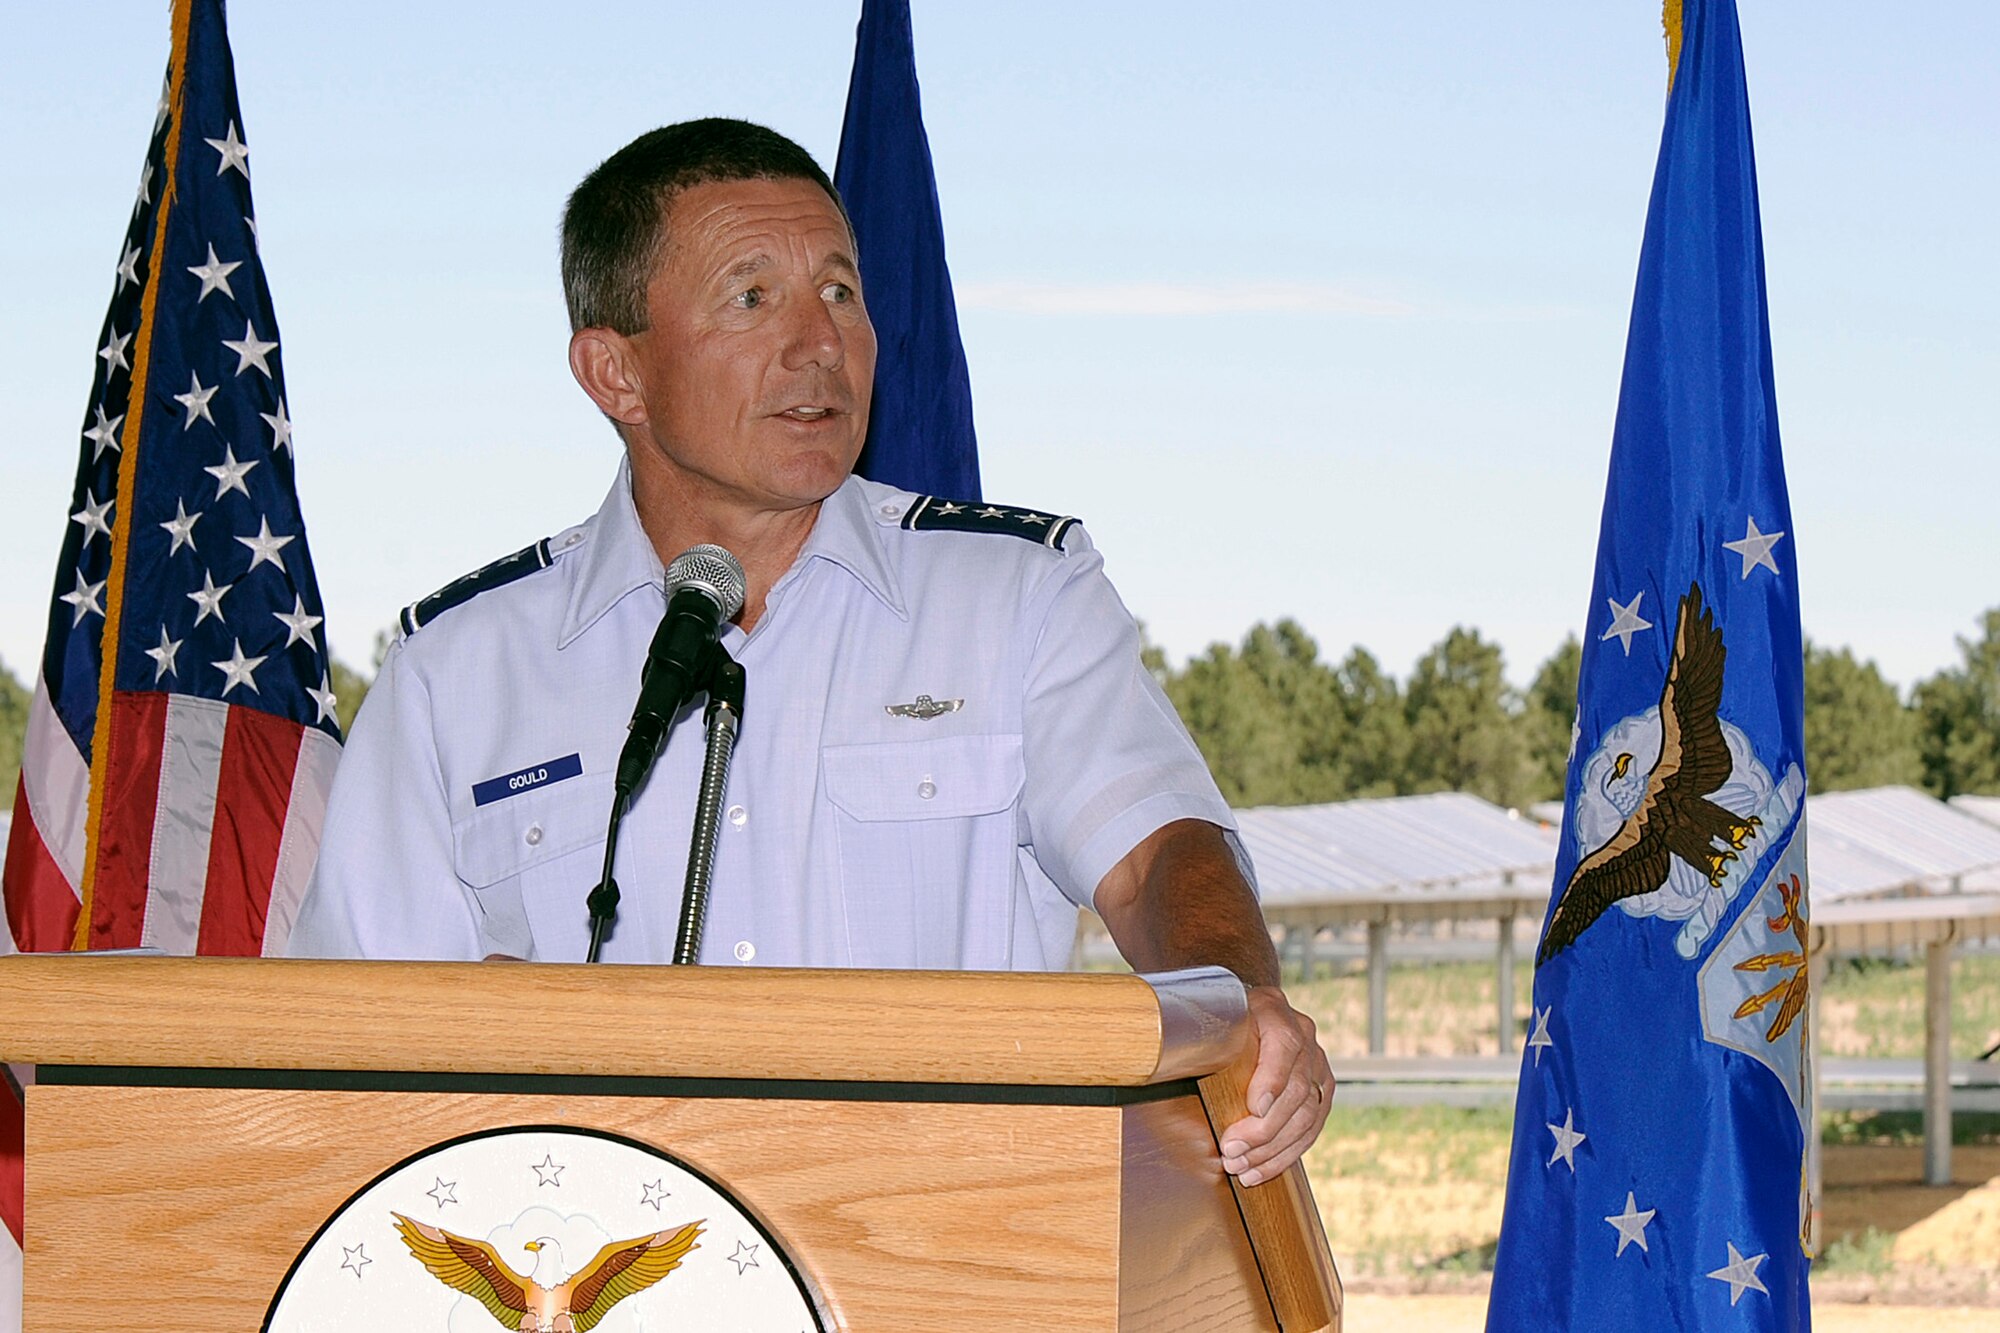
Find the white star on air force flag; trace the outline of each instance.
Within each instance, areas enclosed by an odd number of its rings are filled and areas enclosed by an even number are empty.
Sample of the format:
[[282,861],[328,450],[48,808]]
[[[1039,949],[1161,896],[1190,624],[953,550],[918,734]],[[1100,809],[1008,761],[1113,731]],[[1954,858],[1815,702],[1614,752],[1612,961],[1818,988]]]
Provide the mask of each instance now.
[[1613,622],[1600,637],[1600,643],[1618,637],[1626,657],[1630,655],[1632,637],[1637,633],[1653,628],[1652,624],[1639,616],[1637,609],[1644,594],[1642,590],[1634,595],[1629,604],[1622,605],[1614,599],[1607,599],[1613,614]]
[[1535,1008],[1534,1026],[1526,1044],[1532,1050],[1535,1063],[1538,1067],[1543,1048],[1553,1047],[1554,1043],[1548,1029],[1553,1006],[1543,1008]]
[[1768,1295],[1768,1289],[1759,1278],[1757,1270],[1769,1256],[1762,1253],[1747,1257],[1741,1254],[1732,1242],[1727,1242],[1730,1264],[1706,1274],[1709,1278],[1729,1284],[1731,1305],[1735,1306],[1746,1288]]
[[1627,1246],[1636,1243],[1642,1251],[1649,1251],[1646,1234],[1646,1227],[1657,1213],[1655,1209],[1637,1210],[1634,1192],[1629,1191],[1622,1214],[1605,1216],[1604,1221],[1616,1228],[1619,1236],[1616,1256],[1622,1256]]
[[1558,1159],[1566,1162],[1574,1175],[1575,1169],[1574,1151],[1588,1136],[1575,1130],[1573,1124],[1573,1110],[1566,1110],[1565,1121],[1560,1125],[1550,1123],[1546,1126],[1555,1138],[1555,1147],[1545,1166],[1552,1166]]
[[1724,548],[1740,555],[1742,560],[1741,579],[1747,580],[1753,570],[1761,565],[1775,574],[1779,572],[1770,552],[1784,536],[1785,532],[1761,533],[1753,518],[1748,518],[1746,536],[1738,541],[1721,543]]

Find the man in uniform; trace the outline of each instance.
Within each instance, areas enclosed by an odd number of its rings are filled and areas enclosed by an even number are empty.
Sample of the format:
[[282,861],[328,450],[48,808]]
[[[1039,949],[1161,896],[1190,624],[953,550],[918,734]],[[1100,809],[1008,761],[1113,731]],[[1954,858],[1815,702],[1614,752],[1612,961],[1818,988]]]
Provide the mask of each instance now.
[[[595,517],[473,575],[407,610],[337,772],[315,878],[289,940],[294,955],[571,961],[584,957],[615,766],[647,647],[663,612],[663,565],[698,542],[731,550],[748,576],[745,605],[720,640],[749,678],[700,961],[713,964],[1042,970],[1065,965],[1080,904],[1094,907],[1136,969],[1223,965],[1247,982],[1261,1049],[1246,1119],[1224,1131],[1224,1166],[1252,1185],[1294,1162],[1324,1125],[1333,1081],[1310,1020],[1288,1006],[1227,810],[1192,743],[1140,659],[1137,632],[1076,521],[1036,511],[915,496],[851,475],[865,436],[876,354],[850,228],[833,186],[807,153],[771,130],[707,119],[649,132],[598,167],[571,197],[563,225],[572,373],[626,443],[622,469]],[[624,896],[605,960],[660,963],[671,955],[702,748],[699,726],[677,727],[624,822],[616,859]]]

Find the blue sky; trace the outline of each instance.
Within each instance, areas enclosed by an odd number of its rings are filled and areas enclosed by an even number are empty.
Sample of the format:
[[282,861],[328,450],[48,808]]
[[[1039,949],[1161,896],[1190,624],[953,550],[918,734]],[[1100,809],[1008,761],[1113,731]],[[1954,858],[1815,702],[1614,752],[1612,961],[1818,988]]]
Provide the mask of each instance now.
[[[1402,5],[914,4],[918,60],[973,382],[988,496],[1084,517],[1130,607],[1177,659],[1281,614],[1297,617],[1333,657],[1363,643],[1398,674],[1457,623],[1499,639],[1518,681],[1583,621],[1623,340],[1665,90],[1658,0]],[[360,663],[402,603],[593,511],[614,468],[617,442],[568,378],[554,237],[562,197],[589,167],[646,127],[699,114],[740,114],[790,132],[832,168],[858,4],[597,2],[585,22],[549,6],[241,1],[230,14],[264,257],[280,322],[302,497],[336,654]],[[1955,638],[2000,597],[1996,203],[2000,203],[2000,6],[1743,2],[1780,398],[1808,635],[1875,659],[1902,685],[1956,659]],[[0,281],[0,451],[0,657],[23,676],[39,653],[97,340],[167,51],[164,4],[17,5],[0,52]]]

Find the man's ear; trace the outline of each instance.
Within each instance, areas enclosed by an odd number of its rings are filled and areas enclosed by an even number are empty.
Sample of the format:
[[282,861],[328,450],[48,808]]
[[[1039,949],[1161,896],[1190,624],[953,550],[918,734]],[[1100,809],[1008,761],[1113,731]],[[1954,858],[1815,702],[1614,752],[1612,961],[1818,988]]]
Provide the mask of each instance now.
[[648,420],[635,350],[629,337],[609,328],[593,327],[576,331],[570,340],[569,361],[574,378],[603,413],[615,422],[630,425],[642,424]]

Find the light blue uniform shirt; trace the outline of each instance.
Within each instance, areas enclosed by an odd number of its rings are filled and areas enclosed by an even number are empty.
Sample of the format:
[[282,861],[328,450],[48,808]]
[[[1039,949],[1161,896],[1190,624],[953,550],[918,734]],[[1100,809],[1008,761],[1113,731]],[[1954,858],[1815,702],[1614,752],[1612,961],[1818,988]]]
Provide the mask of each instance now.
[[[1043,970],[1067,966],[1077,915],[1107,872],[1149,832],[1182,817],[1235,826],[1195,747],[1140,658],[1138,632],[1080,527],[1005,511],[1031,533],[1062,530],[1061,547],[1000,533],[906,530],[902,521],[920,497],[853,477],[826,501],[799,558],[773,588],[752,634],[728,626],[722,642],[747,672],[746,704],[725,801],[701,960],[705,964]],[[545,961],[581,961],[589,938],[586,896],[599,879],[613,774],[649,643],[664,611],[663,569],[635,511],[625,469],[594,518],[549,540],[549,563],[453,607],[393,645],[356,721],[333,787],[319,862],[288,945],[294,956],[475,959],[498,953]],[[663,962],[672,956],[703,749],[700,711],[685,712],[623,823],[615,873],[623,895],[606,961]],[[962,706],[924,721],[886,711],[923,695]]]

